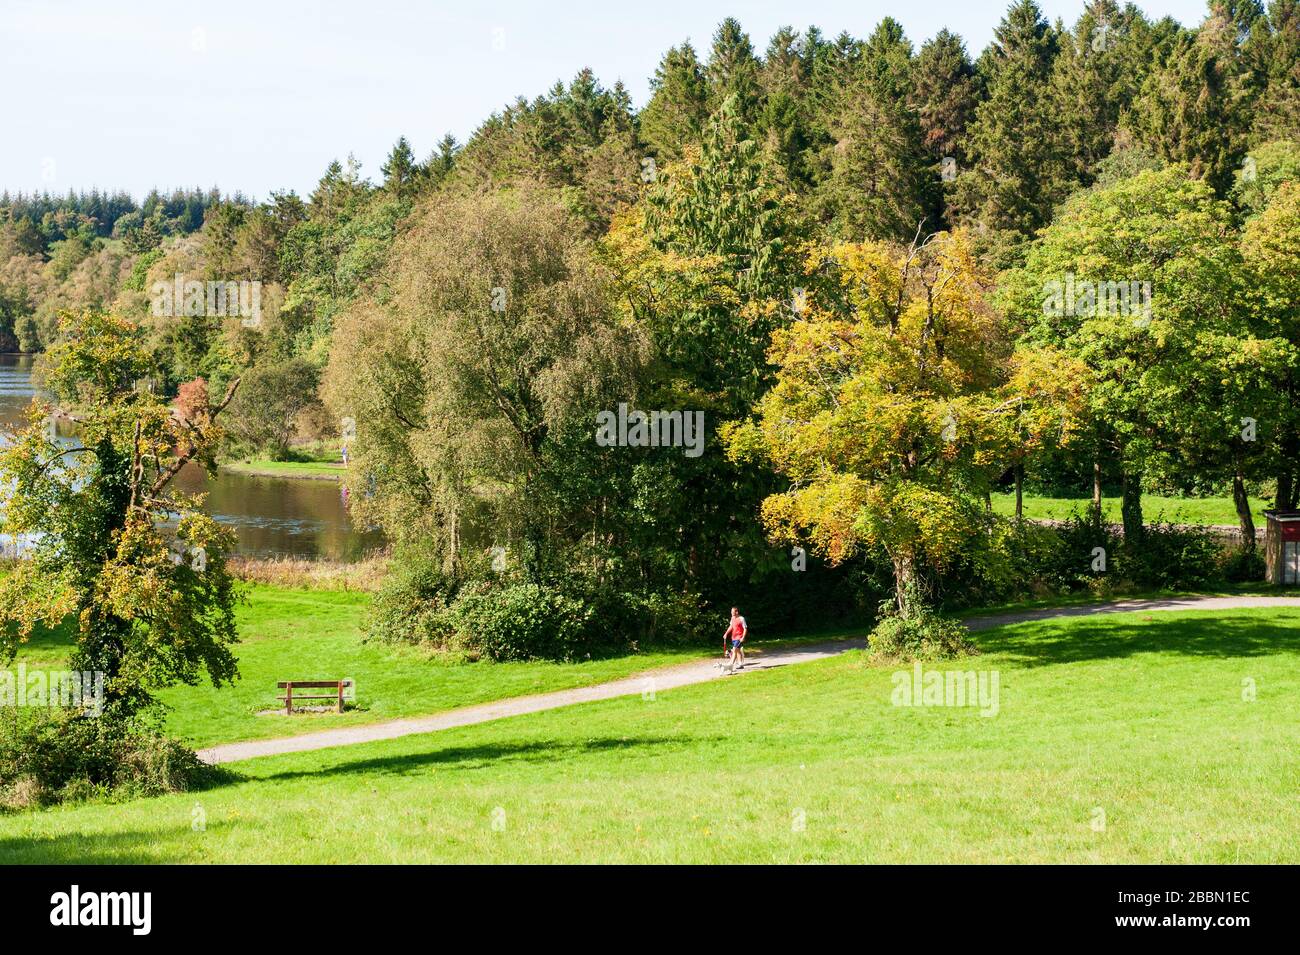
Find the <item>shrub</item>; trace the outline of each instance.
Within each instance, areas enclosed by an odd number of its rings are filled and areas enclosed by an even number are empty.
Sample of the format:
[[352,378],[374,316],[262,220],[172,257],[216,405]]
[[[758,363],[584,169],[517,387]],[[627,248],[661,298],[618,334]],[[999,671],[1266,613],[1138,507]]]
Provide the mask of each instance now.
[[497,588],[479,585],[463,589],[450,609],[448,616],[456,631],[458,644],[467,649],[477,650],[498,661],[537,658],[570,660],[590,655],[593,650],[616,639],[607,626],[601,625],[590,605],[563,592],[559,588],[531,583],[520,583]]
[[613,642],[623,642],[633,647],[642,642],[655,645],[686,645],[703,643],[711,633],[711,615],[703,599],[695,593],[649,591],[596,592],[589,599],[599,621],[611,630]]
[[5,719],[0,734],[0,808],[17,809],[63,801],[102,797],[133,797],[191,790],[209,784],[226,774],[201,762],[194,752],[162,734],[144,720],[104,716],[93,717],[61,710],[15,710],[14,720]]
[[968,629],[959,621],[941,616],[930,607],[922,605],[907,617],[900,615],[893,600],[881,603],[879,621],[869,637],[869,651],[874,658],[900,661],[949,659],[978,652],[970,639]]
[[462,581],[443,572],[441,558],[422,545],[406,544],[396,548],[387,572],[371,604],[371,621],[367,629],[370,637],[389,642],[420,644],[446,649],[456,630],[448,614],[451,603],[461,588]]
[[[1263,568],[1243,557],[1225,562],[1222,539],[1208,529],[1159,521],[1147,525],[1140,541],[1128,542],[1120,534],[1118,528],[1088,512],[1053,525],[995,519],[989,528],[988,546],[939,577],[938,593],[946,606],[986,604],[1084,591],[1101,598],[1140,588],[1171,589],[1196,589],[1219,584],[1229,571],[1240,576],[1231,579],[1259,579]],[[1092,569],[1098,547],[1105,549],[1105,570]]]
[[1221,556],[1223,549],[1223,540],[1207,529],[1158,521],[1145,527],[1142,540],[1133,547],[1126,541],[1122,552],[1123,557],[1118,570],[1123,577],[1143,586],[1165,589],[1194,589],[1222,582]]
[[1264,559],[1257,550],[1248,552],[1238,548],[1228,552],[1222,561],[1222,574],[1227,581],[1234,583],[1244,583],[1261,581],[1265,578],[1266,568]]
[[1058,595],[1096,586],[1100,575],[1091,570],[1094,547],[1104,547],[1109,558],[1118,552],[1118,538],[1107,524],[1094,522],[1089,515],[1077,515],[1060,524],[1049,525],[990,516],[985,546],[974,551],[936,579],[936,593],[945,606],[989,605],[1014,600]]

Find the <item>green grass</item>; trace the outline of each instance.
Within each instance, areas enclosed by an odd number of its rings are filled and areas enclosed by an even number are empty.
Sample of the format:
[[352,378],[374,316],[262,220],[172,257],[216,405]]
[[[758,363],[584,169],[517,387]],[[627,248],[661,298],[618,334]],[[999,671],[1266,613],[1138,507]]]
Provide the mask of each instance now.
[[[1192,498],[1144,495],[1142,501],[1145,520],[1149,522],[1157,518],[1187,524],[1237,526],[1238,520],[1233,502],[1230,497]],[[1076,499],[1041,497],[1025,495],[1023,499],[1023,517],[1033,520],[1066,520],[1074,514],[1082,514],[1091,504],[1091,498]],[[1014,514],[1014,493],[994,493],[992,497],[993,510],[998,514],[1009,516]],[[1118,523],[1120,519],[1120,500],[1116,498],[1103,498],[1103,511],[1107,520]],[[1251,501],[1252,511],[1257,527],[1263,527],[1265,522],[1263,512],[1271,503],[1254,497]]]
[[252,476],[262,476],[292,478],[338,480],[349,472],[340,461],[286,461],[254,460],[245,462],[234,462],[221,465],[222,469]]
[[[457,665],[412,649],[362,641],[370,597],[356,592],[309,590],[250,586],[248,602],[238,608],[240,678],[233,687],[214,688],[209,684],[168,688],[159,695],[169,707],[168,730],[199,748],[219,742],[289,735],[427,713],[515,696],[579,687],[624,677],[647,669],[700,658],[700,648],[675,648],[570,664],[539,661],[516,663],[479,662]],[[258,715],[279,708],[277,681],[350,678],[357,683],[357,707],[342,714],[316,713]],[[28,667],[59,664],[68,654],[67,632],[37,634],[18,654]]]
[[[978,633],[984,653],[958,665],[1000,675],[999,712],[988,718],[969,708],[893,707],[891,667],[869,667],[861,653],[659,693],[652,702],[632,696],[433,734],[236,764],[245,779],[208,791],[123,803],[56,808],[0,818],[0,857],[11,862],[1152,862],[1300,862],[1299,746],[1300,610],[1263,609],[1075,617]],[[1255,681],[1257,699],[1242,700],[1245,680]]]

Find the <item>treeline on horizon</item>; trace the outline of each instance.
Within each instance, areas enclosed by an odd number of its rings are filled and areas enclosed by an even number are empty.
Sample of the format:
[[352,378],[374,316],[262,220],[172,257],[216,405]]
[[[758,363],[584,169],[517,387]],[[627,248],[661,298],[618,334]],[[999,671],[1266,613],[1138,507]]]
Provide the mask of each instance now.
[[[875,297],[885,274],[901,273],[900,306],[938,272],[971,289],[969,329],[990,347],[938,397],[956,403],[1033,377],[1018,348],[1067,357],[1096,381],[1088,399],[1049,388],[1060,362],[1041,372],[1058,409],[973,454],[962,471],[932,474],[936,509],[952,496],[980,501],[994,485],[1124,494],[1126,536],[1140,538],[1142,489],[1269,494],[1294,505],[1296,422],[1266,415],[1268,441],[1244,449],[1223,437],[1224,415],[1181,418],[1170,393],[1184,371],[1146,341],[1042,318],[1043,285],[1101,262],[1100,280],[1154,283],[1159,328],[1184,316],[1197,371],[1252,359],[1211,354],[1211,344],[1263,335],[1294,302],[1249,302],[1245,248],[1260,248],[1256,266],[1293,238],[1282,197],[1300,170],[1300,1],[1214,0],[1198,28],[1147,18],[1136,5],[1093,0],[1072,26],[1047,21],[1033,0],[1019,0],[1000,19],[993,43],[975,56],[947,29],[915,47],[892,17],[861,38],[782,28],[760,53],[737,20],[724,20],[706,52],[684,43],[665,52],[639,112],[620,83],[606,89],[589,70],[489,117],[463,146],[447,135],[423,162],[401,137],[371,183],[355,161],[333,162],[307,198],[284,191],[257,205],[212,191],[150,196],[140,207],[121,194],[9,198],[0,204],[0,348],[39,352],[60,338],[60,314],[103,309],[140,323],[156,356],[158,385],[170,392],[198,377],[216,394],[237,374],[244,382],[225,420],[231,453],[289,454],[297,440],[337,440],[340,416],[357,419],[357,466],[367,479],[356,506],[401,545],[423,542],[406,587],[434,602],[501,589],[479,558],[501,543],[529,586],[581,575],[589,591],[621,575],[642,601],[724,603],[738,593],[769,604],[772,619],[795,614],[791,586],[812,605],[846,606],[917,573],[936,594],[993,565],[940,559],[940,540],[918,538],[905,563],[870,556],[888,535],[876,528],[833,533],[831,514],[775,515],[764,502],[808,477],[765,438],[715,440],[719,426],[775,414],[803,307],[885,315],[892,305]],[[704,456],[596,454],[590,416],[622,399],[650,408],[703,408],[712,438]],[[150,289],[174,278],[262,282],[262,317],[156,314]],[[1240,401],[1268,410],[1292,388],[1281,344],[1266,356],[1272,378]],[[446,317],[490,307],[496,288],[526,328],[462,325]],[[791,575],[789,546],[774,548],[773,537],[801,526],[822,575]],[[518,380],[479,380],[474,358],[500,346],[528,373]],[[1110,241],[1125,228],[1161,231],[1129,260]],[[398,602],[407,632],[447,624],[411,619],[410,601]],[[1005,565],[982,595],[1011,587]],[[1238,298],[1220,310],[1214,290]],[[986,518],[960,510],[972,528]]]

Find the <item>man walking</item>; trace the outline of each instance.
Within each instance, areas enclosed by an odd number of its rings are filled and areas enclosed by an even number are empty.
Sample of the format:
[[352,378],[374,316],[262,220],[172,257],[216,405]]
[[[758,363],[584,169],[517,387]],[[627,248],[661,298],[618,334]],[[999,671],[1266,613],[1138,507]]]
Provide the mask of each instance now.
[[724,652],[727,652],[727,641],[730,640],[729,658],[733,658],[733,669],[743,668],[744,662],[743,644],[747,633],[747,625],[744,617],[740,615],[737,608],[733,607],[731,611],[731,619],[728,627],[724,635]]

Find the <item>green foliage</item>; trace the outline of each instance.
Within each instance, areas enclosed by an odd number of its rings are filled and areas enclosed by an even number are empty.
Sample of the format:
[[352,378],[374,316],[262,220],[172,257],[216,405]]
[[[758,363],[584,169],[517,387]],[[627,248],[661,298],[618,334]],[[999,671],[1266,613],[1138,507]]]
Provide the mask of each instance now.
[[421,541],[401,543],[394,551],[389,571],[372,603],[368,631],[370,638],[387,642],[406,643],[442,648],[448,648],[456,630],[447,610],[464,582],[445,572],[445,558]]
[[978,105],[966,148],[971,166],[960,169],[956,184],[957,202],[965,217],[983,226],[1005,242],[1013,243],[1031,235],[1050,220],[1053,207],[1065,196],[1070,185],[1064,155],[1056,136],[1057,122],[1050,94],[1050,79],[1059,41],[1056,31],[1044,20],[1034,0],[1021,0],[1012,5],[995,32],[995,41],[986,57],[988,97]]
[[1300,140],[1281,140],[1263,144],[1252,149],[1243,162],[1242,167],[1235,171],[1231,197],[1247,216],[1259,215],[1267,207],[1282,184],[1300,180]]
[[891,599],[881,603],[879,620],[868,639],[870,653],[874,659],[907,662],[914,660],[926,661],[954,659],[978,652],[970,639],[967,629],[960,621],[944,617],[924,604],[919,593],[913,593],[902,602],[916,609],[904,616],[899,610],[899,603]]
[[897,23],[888,19],[879,26],[864,49],[857,74],[845,90],[830,130],[835,142],[827,147],[829,172],[819,185],[818,202],[834,233],[846,239],[884,239],[904,241],[936,231],[937,191],[936,170],[926,149],[915,109],[910,102],[912,52]]
[[639,116],[640,133],[648,147],[661,162],[682,158],[685,145],[699,141],[709,113],[707,85],[702,67],[692,46],[685,43],[669,50],[662,59],[651,82],[651,98]]
[[1225,580],[1231,583],[1250,583],[1265,580],[1266,566],[1263,556],[1256,550],[1233,549],[1222,563],[1222,574]]
[[1180,33],[1164,62],[1146,77],[1129,118],[1129,126],[1140,140],[1153,144],[1167,162],[1186,164],[1195,177],[1205,179],[1218,194],[1225,194],[1244,155],[1253,99],[1252,76],[1242,52],[1240,27],[1229,18],[1226,7],[1215,6],[1199,31]]
[[597,618],[590,606],[552,586],[529,583],[521,583],[500,587],[472,586],[462,591],[451,608],[450,616],[456,630],[458,644],[463,648],[482,653],[493,660],[523,660],[536,658],[570,660],[582,658],[618,642],[621,635],[606,629],[605,623]]
[[0,719],[0,809],[26,809],[49,804],[97,798],[124,799],[187,791],[205,787],[226,774],[200,761],[192,751],[161,734],[156,727],[142,721],[109,716],[93,717],[60,710],[14,709],[13,719]]
[[297,429],[299,416],[321,406],[317,394],[320,370],[301,359],[291,359],[285,362],[260,364],[242,377],[240,390],[229,407],[225,424],[233,446],[243,455],[266,454],[274,460],[283,460],[288,452],[289,443]]
[[[46,387],[76,418],[79,444],[69,448],[59,443],[44,423],[51,409],[35,400],[29,412],[29,422],[0,453],[0,479],[10,490],[3,509],[3,531],[35,540],[30,555],[0,581],[0,658],[11,659],[38,621],[53,627],[75,613],[78,629],[73,669],[103,672],[109,713],[126,719],[153,703],[151,691],[178,681],[192,683],[205,674],[216,685],[235,677],[234,582],[225,565],[234,537],[190,501],[168,491],[172,478],[191,460],[211,465],[221,432],[215,421],[238,382],[217,407],[210,406],[205,385],[197,382],[173,407],[138,383],[152,368],[134,325],[100,313],[64,316],[62,341],[47,355]],[[176,521],[174,533],[163,530],[169,518]]]

